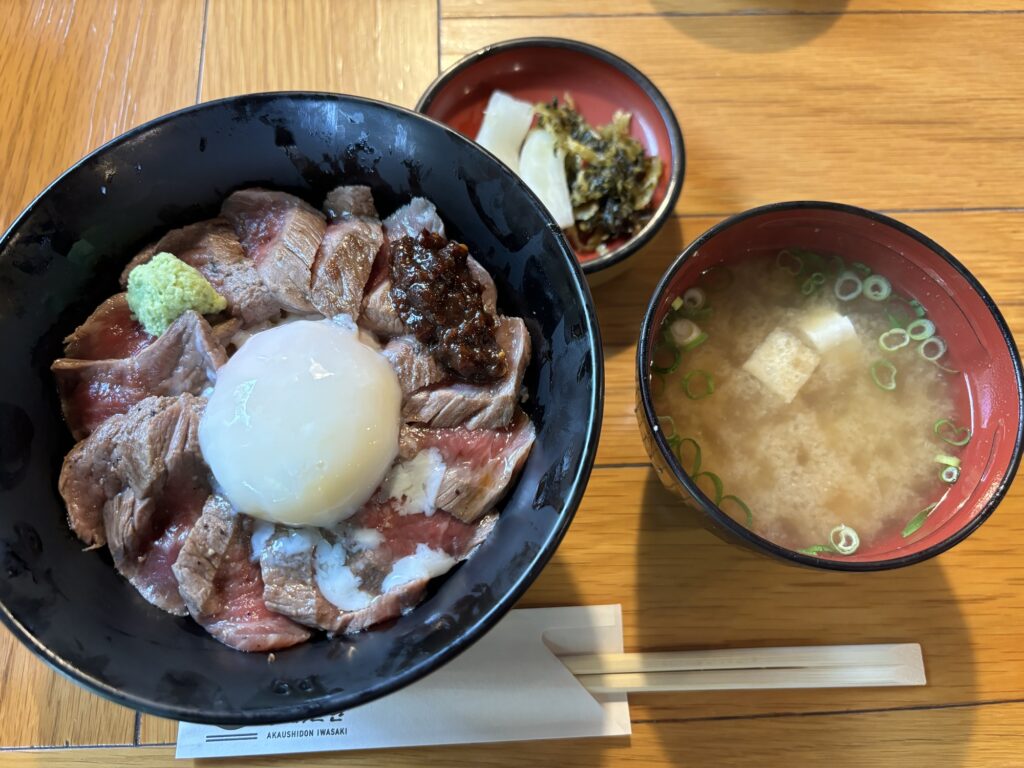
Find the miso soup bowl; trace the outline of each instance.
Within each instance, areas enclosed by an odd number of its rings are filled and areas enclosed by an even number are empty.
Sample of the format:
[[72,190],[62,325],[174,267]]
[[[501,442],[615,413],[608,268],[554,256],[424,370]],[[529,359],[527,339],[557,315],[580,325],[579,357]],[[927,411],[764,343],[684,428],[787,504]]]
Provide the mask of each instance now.
[[[1022,434],[1022,372],[1020,356],[1009,329],[990,295],[963,265],[940,245],[903,223],[871,211],[837,203],[802,201],[767,205],[730,217],[708,230],[685,249],[660,280],[643,319],[637,357],[637,416],[646,449],[663,484],[678,494],[709,530],[730,542],[796,564],[832,570],[867,571],[900,567],[926,560],[960,543],[988,518],[1004,496],[1021,460]],[[788,549],[756,534],[722,511],[687,475],[656,423],[649,372],[654,345],[673,299],[693,284],[706,269],[749,259],[771,257],[790,246],[839,255],[847,262],[859,261],[890,278],[895,290],[921,300],[949,346],[944,361],[962,377],[966,394],[961,406],[969,415],[973,436],[961,454],[961,474],[923,524],[907,536],[897,527],[891,534],[847,556],[813,556]],[[906,510],[908,522],[917,510]]]

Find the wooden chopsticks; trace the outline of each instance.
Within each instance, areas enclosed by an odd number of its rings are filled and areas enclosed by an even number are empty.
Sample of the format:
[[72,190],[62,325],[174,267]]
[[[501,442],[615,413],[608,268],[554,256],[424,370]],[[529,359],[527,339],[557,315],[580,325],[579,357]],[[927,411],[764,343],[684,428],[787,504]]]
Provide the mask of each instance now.
[[767,689],[911,686],[927,684],[920,644],[876,644],[871,645],[822,646],[714,650],[681,652],[658,652],[564,656],[560,659],[591,693]]

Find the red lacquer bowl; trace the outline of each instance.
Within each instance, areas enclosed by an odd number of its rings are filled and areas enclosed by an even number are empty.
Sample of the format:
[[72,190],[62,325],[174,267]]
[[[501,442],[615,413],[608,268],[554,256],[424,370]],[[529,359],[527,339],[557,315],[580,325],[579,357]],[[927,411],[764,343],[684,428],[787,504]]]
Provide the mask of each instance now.
[[[906,566],[937,555],[963,540],[989,517],[1004,495],[1020,463],[1022,440],[1022,363],[1009,329],[991,297],[967,269],[943,248],[912,228],[885,216],[852,206],[819,202],[787,202],[752,209],[721,222],[691,243],[662,277],[643,320],[637,358],[638,392],[637,415],[646,448],[663,483],[697,506],[705,526],[737,544],[799,564],[835,570],[864,571]],[[656,425],[649,375],[652,348],[672,300],[711,266],[753,258],[773,258],[782,248],[799,247],[840,256],[847,262],[859,261],[890,278],[896,291],[920,300],[949,346],[943,361],[963,378],[957,419],[968,419],[974,435],[961,453],[962,473],[919,529],[905,537],[900,529],[849,556],[812,556],[786,549],[754,533],[720,510],[687,476]],[[906,510],[908,522],[917,510]]]
[[650,80],[628,62],[600,48],[572,40],[556,38],[527,38],[502,42],[477,51],[452,66],[427,88],[415,110],[446,124],[470,138],[475,137],[481,125],[484,109],[494,89],[506,91],[516,98],[532,102],[546,102],[570,93],[580,113],[594,126],[608,123],[619,109],[632,113],[632,135],[641,142],[648,154],[660,157],[663,165],[662,175],[652,201],[652,216],[645,226],[631,238],[611,241],[605,254],[577,251],[578,258],[591,284],[602,282],[624,268],[627,258],[648,243],[672,212],[681,190],[685,164],[683,140],[679,124],[668,102]]

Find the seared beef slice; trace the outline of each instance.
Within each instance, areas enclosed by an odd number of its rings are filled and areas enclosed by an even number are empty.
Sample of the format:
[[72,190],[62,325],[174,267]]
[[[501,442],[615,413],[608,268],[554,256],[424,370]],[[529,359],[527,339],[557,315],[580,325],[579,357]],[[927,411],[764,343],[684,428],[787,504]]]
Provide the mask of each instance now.
[[195,312],[189,311],[180,316],[161,336],[133,356],[122,359],[92,360],[59,359],[51,365],[58,384],[65,417],[75,439],[82,439],[113,415],[124,413],[132,406],[151,394],[172,396],[184,393],[199,395],[214,382],[216,369],[226,362],[226,353],[207,321]]
[[327,227],[312,270],[311,302],[320,313],[328,317],[344,313],[357,320],[362,305],[363,295],[375,259],[384,241],[382,226],[377,218],[368,187],[338,187],[329,196],[325,207],[330,210],[333,220]]
[[531,352],[530,336],[522,319],[515,317],[501,317],[495,330],[496,340],[504,352],[507,363],[505,375],[492,384],[478,385],[459,382],[431,389],[421,389],[408,395],[403,402],[403,421],[436,427],[448,427],[463,426],[469,429],[492,429],[506,426],[511,421],[519,400],[523,377]]
[[128,304],[126,293],[119,293],[103,302],[89,317],[86,321],[64,340],[66,357],[84,360],[97,360],[125,358],[137,353],[155,340],[134,317]]
[[324,216],[299,198],[286,193],[255,188],[235,192],[224,201],[221,213],[232,225],[248,258],[252,259],[264,283],[286,310],[303,313],[311,313],[316,310],[310,300],[313,264],[324,236],[326,224]]
[[[134,267],[147,262],[157,253],[168,252],[198,270],[226,300],[228,311],[248,326],[279,315],[282,305],[264,283],[253,261],[247,257],[231,224],[225,218],[216,218],[194,224],[169,232],[155,244],[146,248],[130,262],[121,275],[121,285],[126,287],[128,275]],[[79,357],[69,352],[68,357]]]
[[440,452],[444,465],[444,472],[434,505],[464,522],[473,522],[497,503],[528,456],[536,436],[534,425],[522,411],[518,411],[509,427],[502,429],[431,428],[403,426],[400,435],[400,458],[404,461],[412,459],[420,452],[433,448]]
[[127,413],[112,416],[89,437],[76,445],[66,457],[58,485],[67,507],[71,528],[89,546],[108,545],[116,567],[148,601],[176,615],[187,613],[171,568],[210,491],[208,472],[200,454],[198,428],[206,400],[183,393],[176,397],[149,397],[134,405]]
[[210,496],[203,507],[202,515],[192,528],[173,567],[184,602],[193,618],[218,640],[231,648],[243,651],[263,652],[282,649],[306,641],[310,633],[287,618],[268,609],[263,597],[264,586],[259,567],[250,560],[251,536],[251,521],[237,514],[226,500],[218,496]]

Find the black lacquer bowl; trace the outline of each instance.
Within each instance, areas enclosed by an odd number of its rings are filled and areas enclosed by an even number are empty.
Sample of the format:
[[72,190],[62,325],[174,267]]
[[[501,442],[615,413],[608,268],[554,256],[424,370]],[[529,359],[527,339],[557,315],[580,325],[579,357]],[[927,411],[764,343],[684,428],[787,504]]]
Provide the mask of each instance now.
[[[177,719],[228,724],[288,721],[351,707],[396,690],[434,670],[474,642],[504,614],[540,572],[567,530],[589,476],[600,426],[603,377],[598,328],[586,283],[573,253],[538,200],[513,174],[454,131],[419,115],[382,103],[331,94],[288,93],[243,96],[197,106],[157,119],[105,145],[66,172],[26,209],[0,242],[0,618],[29,647],[58,670],[118,703]],[[340,182],[370,184],[383,214],[419,194],[435,202],[452,237],[464,242],[495,278],[502,312],[524,317],[535,349],[525,382],[530,394],[524,406],[537,427],[537,441],[518,482],[506,498],[496,530],[471,559],[434,584],[423,603],[391,625],[349,638],[319,638],[268,658],[222,647],[189,618],[177,619],[146,603],[115,571],[106,551],[85,552],[68,527],[56,480],[72,441],[62,418],[49,365],[61,352],[61,341],[103,299],[117,291],[116,275],[136,250],[167,229],[214,215],[225,196],[238,187],[259,185],[289,190],[318,205],[327,191]]]

